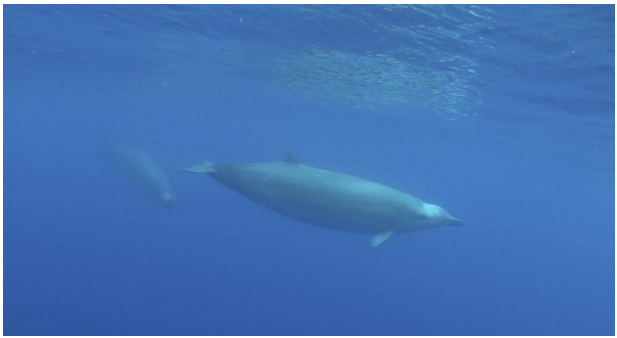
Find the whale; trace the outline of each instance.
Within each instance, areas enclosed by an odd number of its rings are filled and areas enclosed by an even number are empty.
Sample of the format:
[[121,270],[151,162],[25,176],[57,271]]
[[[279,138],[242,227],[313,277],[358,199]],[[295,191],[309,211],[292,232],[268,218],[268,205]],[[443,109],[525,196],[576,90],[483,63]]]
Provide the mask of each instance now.
[[461,225],[462,221],[453,217],[442,207],[424,202],[418,198],[388,186],[358,177],[301,164],[293,154],[288,154],[284,161],[259,163],[220,165],[214,165],[209,161],[183,169],[189,172],[208,175],[225,186],[239,193],[250,200],[286,217],[312,225],[348,232],[373,235],[369,245],[376,248],[394,235],[450,225]]
[[123,145],[116,145],[105,149],[102,153],[102,157],[112,163],[126,175],[137,189],[142,193],[151,204],[168,207],[176,205],[176,199],[171,186],[163,170],[147,155],[139,148]]

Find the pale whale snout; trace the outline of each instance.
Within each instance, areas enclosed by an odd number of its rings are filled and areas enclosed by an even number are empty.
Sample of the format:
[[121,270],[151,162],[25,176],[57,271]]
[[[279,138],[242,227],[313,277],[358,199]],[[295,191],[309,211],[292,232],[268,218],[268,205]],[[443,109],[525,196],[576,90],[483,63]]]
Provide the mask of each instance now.
[[446,210],[439,206],[433,204],[425,203],[423,209],[424,216],[428,218],[430,222],[447,225],[462,225],[462,220],[452,217]]
[[177,201],[175,195],[171,193],[165,193],[161,196],[160,203],[164,206],[175,206],[177,205]]
[[459,226],[463,225],[463,224],[462,220],[454,218],[453,218],[448,221],[449,224]]

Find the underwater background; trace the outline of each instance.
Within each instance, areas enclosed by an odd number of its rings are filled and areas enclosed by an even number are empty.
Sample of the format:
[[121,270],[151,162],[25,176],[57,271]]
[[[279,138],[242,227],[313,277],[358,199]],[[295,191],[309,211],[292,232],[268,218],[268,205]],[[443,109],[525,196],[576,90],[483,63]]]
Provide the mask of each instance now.
[[[615,335],[615,6],[90,6],[4,5],[4,335]],[[378,248],[369,248],[370,236],[340,232],[299,223],[259,206],[210,179],[178,170],[208,160],[216,164],[280,161],[291,151],[302,163],[383,183],[443,207],[465,225],[397,235]],[[122,172],[100,156],[103,149],[118,144],[139,148],[165,171],[178,203],[170,208],[153,205]]]

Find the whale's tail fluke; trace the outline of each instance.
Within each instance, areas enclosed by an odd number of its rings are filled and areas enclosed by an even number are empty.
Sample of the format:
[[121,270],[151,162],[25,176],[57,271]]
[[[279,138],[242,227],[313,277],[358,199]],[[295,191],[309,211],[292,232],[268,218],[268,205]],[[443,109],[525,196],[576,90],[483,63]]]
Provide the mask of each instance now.
[[214,165],[210,162],[206,161],[206,162],[186,168],[182,169],[189,172],[198,173],[210,173],[216,171]]

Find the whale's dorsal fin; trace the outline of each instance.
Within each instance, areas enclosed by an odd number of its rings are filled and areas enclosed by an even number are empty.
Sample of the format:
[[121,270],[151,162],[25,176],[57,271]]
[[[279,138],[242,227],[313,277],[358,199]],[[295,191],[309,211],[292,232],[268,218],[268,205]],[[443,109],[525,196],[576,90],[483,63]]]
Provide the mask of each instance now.
[[289,151],[285,159],[286,162],[297,164],[300,163],[294,154],[290,152]]
[[394,233],[394,232],[390,230],[391,231],[384,232],[377,235],[372,238],[370,245],[372,247],[376,247],[380,245],[389,239]]

